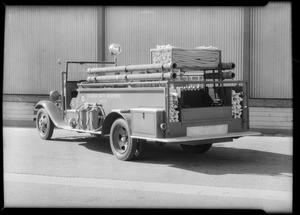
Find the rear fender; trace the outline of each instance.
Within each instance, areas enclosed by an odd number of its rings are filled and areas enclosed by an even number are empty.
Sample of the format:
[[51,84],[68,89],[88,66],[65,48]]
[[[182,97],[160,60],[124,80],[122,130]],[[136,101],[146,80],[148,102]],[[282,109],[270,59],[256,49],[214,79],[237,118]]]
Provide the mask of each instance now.
[[64,121],[62,111],[59,107],[56,106],[54,102],[47,100],[41,100],[43,101],[39,101],[35,106],[36,111],[37,110],[43,108],[44,108],[50,117],[56,127],[60,128],[61,126],[65,126],[68,124]]
[[[130,128],[132,127],[130,125],[131,121],[131,117],[130,113],[122,113],[121,114],[122,110],[115,110],[109,114],[105,117],[105,119],[103,123],[102,130],[102,135],[108,135],[110,134],[110,130],[112,125],[115,120],[119,118],[123,118],[127,123],[129,127]],[[130,129],[130,134],[131,134],[131,130]]]

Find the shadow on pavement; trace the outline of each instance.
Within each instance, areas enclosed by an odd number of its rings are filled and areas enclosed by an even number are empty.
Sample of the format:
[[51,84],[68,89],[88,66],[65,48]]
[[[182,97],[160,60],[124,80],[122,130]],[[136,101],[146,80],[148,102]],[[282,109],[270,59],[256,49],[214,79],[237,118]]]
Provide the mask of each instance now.
[[[277,153],[261,151],[249,149],[233,148],[214,146],[206,154],[187,154],[186,152],[182,151],[180,145],[165,145],[164,148],[153,143],[147,143],[146,151],[142,158],[132,161],[138,163],[163,164],[168,166],[206,174],[216,175],[231,174],[250,174],[273,175],[280,175],[283,173],[292,173],[292,155],[286,155]],[[59,141],[80,142],[79,145],[91,150],[112,155],[112,159],[115,159],[112,154],[109,143],[109,140],[104,138],[86,137],[67,137],[65,138],[56,138],[52,141]]]
[[49,141],[57,141],[70,142],[79,143],[80,146],[84,146],[86,148],[90,150],[104,153],[111,154],[113,155],[112,151],[111,151],[109,143],[109,139],[104,137],[82,136],[84,137],[74,136],[68,136],[66,137],[53,138]]
[[109,154],[113,155],[113,154],[110,147],[109,140],[109,139],[102,137],[91,137],[89,140],[84,143],[78,144],[81,146],[83,146],[88,149],[91,150],[95,151]]
[[279,175],[283,173],[292,173],[292,156],[281,154],[248,149],[221,147],[212,147],[207,153],[201,154],[188,154],[182,151],[180,146],[173,145],[161,147],[148,144],[148,149],[144,157],[137,161],[138,162],[161,164],[167,164],[171,167],[179,168],[200,173],[213,175],[234,174],[251,174],[274,175]]

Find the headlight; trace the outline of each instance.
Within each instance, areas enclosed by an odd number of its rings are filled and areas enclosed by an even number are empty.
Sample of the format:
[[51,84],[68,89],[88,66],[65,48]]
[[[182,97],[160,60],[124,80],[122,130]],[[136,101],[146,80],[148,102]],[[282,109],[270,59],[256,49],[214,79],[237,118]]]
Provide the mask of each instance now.
[[58,91],[51,91],[50,94],[50,99],[53,101],[58,101],[60,97],[60,95]]

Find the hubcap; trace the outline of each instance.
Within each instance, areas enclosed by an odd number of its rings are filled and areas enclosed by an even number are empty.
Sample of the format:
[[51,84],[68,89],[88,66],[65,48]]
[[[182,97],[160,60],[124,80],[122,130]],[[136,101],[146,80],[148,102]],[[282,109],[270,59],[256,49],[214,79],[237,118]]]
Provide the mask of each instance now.
[[122,154],[125,153],[128,147],[128,136],[125,128],[121,126],[117,126],[115,129],[114,136],[114,146],[115,150]]
[[47,131],[48,126],[48,122],[47,117],[46,115],[42,113],[39,118],[38,123],[39,130],[42,135],[45,135]]

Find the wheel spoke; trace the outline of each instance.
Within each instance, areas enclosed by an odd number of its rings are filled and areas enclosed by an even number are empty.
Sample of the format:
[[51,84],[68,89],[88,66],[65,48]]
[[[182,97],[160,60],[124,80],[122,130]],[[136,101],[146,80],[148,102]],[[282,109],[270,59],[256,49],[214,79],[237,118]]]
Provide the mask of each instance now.
[[48,124],[48,121],[46,117],[43,119],[43,123],[45,124]]
[[123,135],[119,141],[119,146],[122,151],[126,151],[128,142],[126,141],[128,141],[126,137],[124,136]]
[[39,129],[42,134],[45,135],[47,131],[48,125],[48,120],[46,116],[47,115],[41,114],[38,121],[39,122],[38,126],[39,124]]
[[125,146],[125,144],[122,140],[121,138],[118,142],[118,143],[121,149],[123,146]]
[[42,120],[44,124],[47,124],[48,122],[47,117],[44,115],[42,115]]
[[121,127],[119,130],[119,134],[122,136],[123,136],[127,133],[125,129],[126,128]]
[[124,127],[118,127],[118,129],[117,129],[115,134],[117,139],[116,141],[117,145],[116,145],[119,151],[123,153],[124,152],[127,150],[128,144],[128,138],[127,133]]
[[51,119],[47,113],[44,109],[40,109],[38,112],[37,117],[37,119],[36,123],[37,129],[41,138],[46,140],[50,139],[53,133],[53,130],[54,126],[52,121],[51,120]]
[[122,144],[122,146],[120,146],[120,148],[122,151],[126,151],[127,147],[127,145],[126,144]]
[[43,124],[42,127],[42,132],[45,133],[46,133],[47,129],[47,124]]

